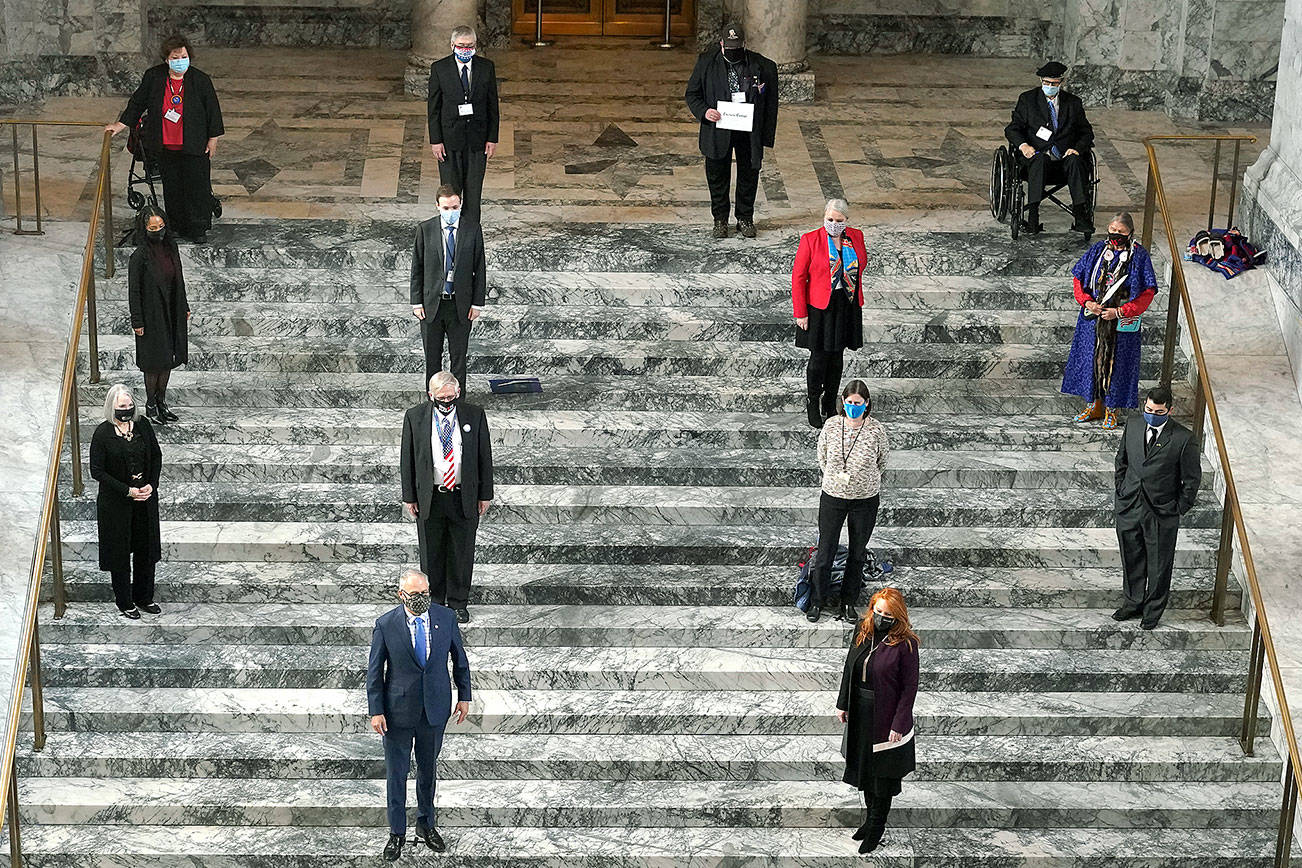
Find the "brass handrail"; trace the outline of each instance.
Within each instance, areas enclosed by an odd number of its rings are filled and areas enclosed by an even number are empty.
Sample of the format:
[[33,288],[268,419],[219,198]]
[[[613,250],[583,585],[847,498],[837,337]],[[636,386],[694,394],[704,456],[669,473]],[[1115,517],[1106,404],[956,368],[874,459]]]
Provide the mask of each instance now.
[[[106,204],[111,197],[110,135],[106,130],[102,137],[95,194],[92,203],[77,295],[73,307],[53,433],[32,560],[32,569],[24,605],[19,645],[0,762],[0,817],[7,812],[10,819],[11,864],[16,868],[22,864],[17,826],[16,743],[23,702],[23,683],[30,677],[35,750],[43,749],[46,739],[37,614],[45,559],[49,553],[53,569],[55,618],[62,617],[67,604],[62,572],[58,518],[58,481],[67,424],[74,495],[82,493],[80,434],[76,395],[76,367],[84,315],[89,321],[88,338],[94,334],[95,249],[102,204],[108,262],[112,263],[111,213]],[[59,125],[103,126],[90,123],[50,122]],[[91,340],[92,370],[96,370],[95,347]],[[0,123],[46,123],[40,122],[0,120]]]
[[[1180,303],[1169,305],[1171,311],[1183,310],[1194,355],[1195,433],[1201,438],[1203,412],[1209,418],[1219,458],[1225,489],[1212,618],[1222,626],[1233,536],[1238,538],[1248,586],[1256,615],[1255,619],[1240,742],[1245,753],[1252,756],[1264,664],[1268,663],[1278,707],[1279,720],[1288,755],[1284,772],[1284,790],[1274,865],[1283,868],[1289,864],[1295,810],[1298,796],[1298,782],[1302,780],[1302,760],[1245,525],[1193,309],[1183,270],[1183,259],[1177,243],[1153,142],[1160,141],[1218,141],[1217,166],[1214,172],[1209,224],[1213,217],[1219,160],[1219,142],[1235,141],[1236,175],[1239,143],[1256,141],[1254,136],[1166,135],[1146,137],[1143,141],[1149,157],[1143,240],[1146,245],[1151,239],[1154,205],[1162,220],[1172,264],[1172,288]],[[1173,346],[1176,315],[1170,315],[1166,339]],[[1163,382],[1171,382],[1171,357],[1164,358]],[[1232,186],[1229,213],[1232,222],[1235,190]]]

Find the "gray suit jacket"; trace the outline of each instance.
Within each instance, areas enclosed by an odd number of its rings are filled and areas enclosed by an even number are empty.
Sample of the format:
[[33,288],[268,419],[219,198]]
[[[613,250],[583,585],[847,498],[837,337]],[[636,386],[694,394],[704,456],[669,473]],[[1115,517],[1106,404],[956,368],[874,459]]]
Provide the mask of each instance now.
[[[410,304],[424,306],[427,318],[434,316],[437,312],[445,282],[445,234],[439,216],[420,222],[415,233],[410,282]],[[455,236],[456,244],[453,283],[457,310],[463,318],[468,317],[471,306],[483,307],[486,303],[485,254],[481,229],[477,222],[464,216],[460,219]]]
[[1175,523],[1194,506],[1201,479],[1200,452],[1190,430],[1173,420],[1167,420],[1150,453],[1146,457],[1144,444],[1147,426],[1142,414],[1135,413],[1126,421],[1115,462],[1116,474],[1115,511],[1118,519],[1137,521],[1150,513],[1161,521]]

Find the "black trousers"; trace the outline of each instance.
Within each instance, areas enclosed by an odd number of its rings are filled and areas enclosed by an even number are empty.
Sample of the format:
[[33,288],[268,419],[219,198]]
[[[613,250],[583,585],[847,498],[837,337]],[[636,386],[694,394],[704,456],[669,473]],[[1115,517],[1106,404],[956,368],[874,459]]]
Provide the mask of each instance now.
[[1046,182],[1053,184],[1066,182],[1073,205],[1086,204],[1086,165],[1083,156],[1075,155],[1067,156],[1059,160],[1053,160],[1044,153],[1038,153],[1028,160],[1017,150],[1017,161],[1026,168],[1028,189],[1027,194],[1027,204],[1037,206],[1044,197]]
[[841,604],[855,605],[861,592],[867,545],[874,528],[880,502],[880,495],[862,499],[844,499],[822,492],[820,496],[818,521],[819,535],[815,575],[811,595],[811,605],[825,606],[830,591],[832,564],[838,548],[842,526],[849,525],[849,542],[845,576],[841,588]]
[[155,564],[145,552],[137,551],[132,554],[132,568],[128,570],[114,570],[110,573],[115,602],[119,609],[125,611],[140,605],[147,605],[154,602],[155,584]]
[[463,216],[470,217],[479,223],[483,181],[486,170],[487,157],[482,148],[476,150],[446,150],[445,159],[439,163],[440,182],[455,187],[461,194]]
[[730,206],[729,198],[732,163],[735,154],[737,170],[737,181],[735,213],[738,222],[753,222],[755,201],[759,180],[760,166],[752,161],[751,134],[732,130],[728,155],[720,159],[705,158],[705,172],[710,194],[712,215],[715,222],[728,222]]
[[1160,519],[1148,510],[1141,507],[1139,516],[1132,513],[1117,516],[1117,531],[1123,563],[1124,577],[1124,608],[1142,615],[1143,621],[1154,622],[1159,621],[1168,604],[1178,531],[1178,521]]
[[408,778],[414,749],[416,763],[417,825],[429,829],[434,828],[433,805],[436,783],[435,777],[437,757],[440,751],[445,728],[432,726],[422,713],[420,723],[414,728],[389,728],[383,737],[387,783],[386,788],[387,816],[391,834],[405,835],[407,826],[406,799]]
[[175,234],[189,238],[208,231],[211,227],[214,201],[211,185],[211,162],[207,155],[190,155],[164,149],[156,158],[162,183],[165,208],[170,222],[170,228]]
[[461,501],[462,495],[460,491],[445,493],[435,490],[430,515],[421,517],[417,524],[421,569],[428,576],[432,601],[455,609],[467,607],[473,573],[475,542],[479,518],[477,513],[466,518]]
[[443,370],[443,348],[446,340],[451,373],[459,380],[462,393],[466,393],[468,347],[471,325],[471,321],[459,313],[454,299],[445,299],[440,301],[436,311],[427,311],[425,319],[420,322],[425,356],[425,384],[434,373]]
[[814,424],[813,416],[814,408],[820,409],[823,417],[835,415],[844,365],[844,351],[828,352],[812,348],[806,374],[811,424]]

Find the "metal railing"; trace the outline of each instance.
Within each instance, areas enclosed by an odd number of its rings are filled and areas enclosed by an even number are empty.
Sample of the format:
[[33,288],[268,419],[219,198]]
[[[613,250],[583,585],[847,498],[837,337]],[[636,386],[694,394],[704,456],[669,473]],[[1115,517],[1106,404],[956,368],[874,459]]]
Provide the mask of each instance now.
[[[96,239],[102,224],[105,248],[105,278],[114,276],[112,234],[110,133],[102,133],[96,182],[84,248],[78,289],[72,311],[53,432],[28,585],[23,603],[17,656],[0,759],[0,811],[8,817],[11,867],[22,868],[22,858],[18,806],[16,743],[23,702],[23,682],[30,682],[34,749],[43,750],[46,736],[37,615],[45,563],[48,554],[53,578],[54,618],[62,618],[67,608],[67,596],[63,573],[58,501],[58,486],[66,427],[68,439],[72,493],[79,497],[83,492],[77,384],[77,360],[84,316],[90,360],[90,382],[99,382],[95,301],[95,261]],[[101,123],[0,119],[0,125],[13,125],[16,168],[18,164],[17,126],[30,125],[33,129],[33,184],[35,191],[37,232],[41,230],[37,126],[82,126],[103,128]],[[20,179],[15,168],[15,201],[20,204]],[[21,230],[21,214],[16,216],[18,234],[37,234]]]
[[1233,142],[1234,149],[1226,227],[1232,225],[1237,191],[1240,148],[1243,143],[1257,141],[1253,135],[1161,135],[1143,139],[1149,161],[1143,225],[1141,240],[1147,249],[1151,242],[1155,211],[1161,218],[1172,263],[1171,283],[1173,298],[1169,304],[1161,381],[1171,383],[1178,316],[1182,309],[1195,361],[1191,376],[1194,393],[1194,435],[1201,444],[1205,415],[1210,423],[1219,459],[1225,489],[1211,615],[1216,624],[1224,626],[1227,589],[1234,542],[1237,537],[1255,616],[1239,744],[1247,755],[1253,755],[1264,667],[1269,664],[1283,739],[1288,749],[1283,771],[1283,790],[1274,866],[1284,868],[1289,864],[1302,762],[1281,673],[1231,467],[1229,457],[1183,268],[1183,261],[1153,143],[1176,141],[1216,141],[1207,228],[1214,220],[1222,143]]

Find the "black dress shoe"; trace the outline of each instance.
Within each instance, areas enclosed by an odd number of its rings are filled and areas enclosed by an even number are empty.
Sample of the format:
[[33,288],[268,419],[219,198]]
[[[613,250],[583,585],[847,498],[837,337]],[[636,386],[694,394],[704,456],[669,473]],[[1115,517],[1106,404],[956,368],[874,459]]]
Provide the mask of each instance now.
[[821,413],[817,398],[807,398],[806,403],[807,419],[810,426],[816,430],[821,430],[825,421],[825,417]]
[[137,620],[141,619],[141,614],[137,608],[133,607],[132,609],[120,610],[120,614],[128,619]]
[[866,822],[858,828],[852,835],[852,840],[861,841],[864,839],[867,834],[869,827],[868,823]]
[[1113,620],[1120,622],[1129,621],[1140,616],[1140,611],[1129,609],[1123,606],[1117,609],[1112,615]]
[[158,412],[165,421],[170,422],[178,421],[179,417],[174,414],[165,404],[160,401],[157,405]]
[[884,830],[870,830],[862,841],[858,852],[865,855],[874,851],[879,845],[884,835]]
[[1039,234],[1044,231],[1044,227],[1042,223],[1023,220],[1021,226],[1021,231],[1023,234],[1032,235]]
[[715,239],[726,239],[729,234],[729,229],[727,221],[722,221],[716,220],[713,227],[712,234]]
[[1159,622],[1158,620],[1148,620],[1146,619],[1142,621],[1140,626],[1142,630],[1149,631],[1153,630],[1158,626]]
[[383,855],[384,859],[389,862],[396,862],[400,857],[405,841],[404,836],[390,834],[388,842],[384,848]]
[[166,424],[166,419],[156,405],[147,405],[145,413],[145,417],[152,423],[157,424]]
[[857,624],[859,620],[858,611],[850,604],[843,604],[840,615],[841,619],[851,624]]
[[470,616],[467,608],[463,607],[455,610],[456,618],[458,623],[468,623],[470,620]]
[[441,836],[435,829],[428,829],[418,825],[416,830],[415,839],[416,843],[423,843],[435,852],[442,852],[446,851],[446,845]]
[[739,234],[747,238],[756,238],[756,229],[752,221],[740,221],[739,219],[737,226]]
[[812,623],[818,622],[821,616],[821,607],[817,606],[811,606],[806,613],[807,620]]
[[144,612],[153,615],[161,614],[161,608],[155,603],[151,602],[146,604],[138,604],[138,608]]

